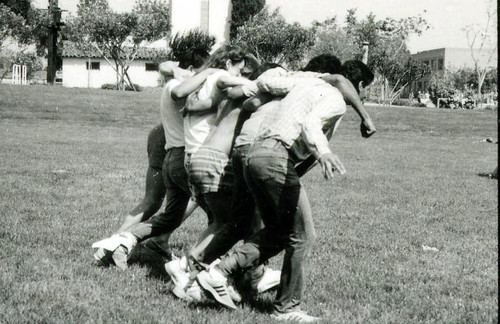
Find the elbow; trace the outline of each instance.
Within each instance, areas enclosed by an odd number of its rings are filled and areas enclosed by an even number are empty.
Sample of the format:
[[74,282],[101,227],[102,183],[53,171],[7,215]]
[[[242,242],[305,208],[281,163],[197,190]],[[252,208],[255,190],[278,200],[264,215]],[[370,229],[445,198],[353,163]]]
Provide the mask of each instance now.
[[171,91],[171,98],[175,101],[181,100],[187,96],[188,95],[179,90],[175,88]]

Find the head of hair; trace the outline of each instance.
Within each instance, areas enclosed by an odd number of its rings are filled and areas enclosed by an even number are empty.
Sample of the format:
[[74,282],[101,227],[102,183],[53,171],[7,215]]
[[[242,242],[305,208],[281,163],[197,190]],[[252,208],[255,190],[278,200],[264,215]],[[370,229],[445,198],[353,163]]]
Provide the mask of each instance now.
[[250,74],[249,79],[252,80],[256,80],[260,75],[266,71],[271,69],[281,67],[282,69],[282,66],[276,63],[265,62],[258,67],[258,68],[254,70],[252,74]]
[[367,65],[362,62],[358,60],[345,61],[341,68],[340,74],[351,81],[351,82],[355,87],[359,93],[359,83],[362,81],[365,87],[372,83],[374,79],[374,74]]
[[341,62],[335,55],[329,54],[321,54],[311,59],[308,63],[302,70],[305,71],[310,71],[314,72],[325,73],[338,74],[341,69]]
[[213,53],[204,65],[205,68],[211,68],[226,69],[226,64],[227,60],[230,60],[232,64],[236,64],[241,62],[245,60],[246,56],[246,52],[244,51],[242,47],[234,45],[223,45]]
[[196,69],[202,66],[208,58],[210,56],[208,52],[204,50],[198,49],[193,49],[195,50],[191,50],[187,51],[179,61],[179,67],[185,69],[189,68],[191,66]]

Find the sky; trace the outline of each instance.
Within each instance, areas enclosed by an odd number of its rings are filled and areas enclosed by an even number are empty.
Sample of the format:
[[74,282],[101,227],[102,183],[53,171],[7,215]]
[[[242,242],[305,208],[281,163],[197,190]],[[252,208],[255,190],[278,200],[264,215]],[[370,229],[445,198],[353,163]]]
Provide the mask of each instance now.
[[[267,5],[272,9],[279,8],[281,13],[288,22],[297,22],[305,26],[310,25],[314,20],[321,21],[336,16],[339,22],[343,23],[348,9],[357,8],[357,18],[361,19],[372,13],[379,19],[390,17],[396,19],[420,15],[430,24],[431,28],[418,37],[411,37],[407,45],[412,53],[432,49],[446,47],[467,48],[468,44],[463,28],[473,24],[484,24],[487,7],[487,0],[351,0],[347,1],[337,0],[266,0]],[[108,0],[111,7],[117,11],[130,11],[136,0]],[[75,13],[78,0],[59,0],[59,8]],[[49,0],[33,0],[36,5],[46,8]],[[492,1],[494,6],[496,11],[496,1]]]

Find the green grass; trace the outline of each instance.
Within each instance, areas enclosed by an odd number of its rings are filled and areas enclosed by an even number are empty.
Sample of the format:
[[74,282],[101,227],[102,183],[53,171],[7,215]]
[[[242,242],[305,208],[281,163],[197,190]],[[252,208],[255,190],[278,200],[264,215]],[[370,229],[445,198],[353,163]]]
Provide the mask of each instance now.
[[[311,314],[324,317],[328,323],[496,323],[498,319],[498,244],[498,182],[485,176],[497,166],[497,145],[481,141],[488,137],[497,138],[497,112],[409,108],[368,107],[379,133],[367,140],[360,137],[357,116],[349,109],[331,145],[347,167],[348,173],[325,182],[316,167],[302,180],[311,200],[318,237],[308,264],[304,306]],[[138,93],[39,86],[0,86],[0,323],[41,322],[45,323],[120,322],[172,323],[268,323],[274,293],[266,293],[246,303],[240,311],[225,310],[209,299],[200,304],[187,304],[174,298],[170,291],[172,285],[162,267],[162,260],[140,247],[132,256],[130,268],[124,272],[111,268],[100,268],[93,264],[91,243],[108,235],[119,226],[124,216],[142,199],[147,161],[146,140],[149,129],[159,122],[158,108],[160,89],[151,89]],[[206,216],[197,211],[171,238],[176,253],[190,246],[206,225]],[[280,268],[281,257],[270,261],[273,268]],[[440,251],[424,251],[422,245],[434,247]]]

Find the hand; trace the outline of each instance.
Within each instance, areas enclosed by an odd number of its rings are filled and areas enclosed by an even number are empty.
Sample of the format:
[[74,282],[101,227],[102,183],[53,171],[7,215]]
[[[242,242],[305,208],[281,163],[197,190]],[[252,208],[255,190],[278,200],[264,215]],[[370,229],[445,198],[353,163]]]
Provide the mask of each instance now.
[[340,160],[335,154],[331,153],[325,153],[319,158],[319,162],[322,168],[325,179],[329,179],[333,177],[335,169],[339,171],[338,172],[342,175],[346,173],[346,171],[344,166]]
[[360,127],[362,137],[367,138],[368,138],[373,135],[376,131],[376,129],[371,119],[369,118],[364,120],[363,120]]

